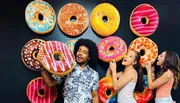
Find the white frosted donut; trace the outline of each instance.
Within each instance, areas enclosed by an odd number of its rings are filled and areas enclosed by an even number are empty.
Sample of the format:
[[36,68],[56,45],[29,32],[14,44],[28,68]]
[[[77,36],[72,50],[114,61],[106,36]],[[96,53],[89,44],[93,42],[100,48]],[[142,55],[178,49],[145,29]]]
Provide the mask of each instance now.
[[31,30],[38,34],[44,34],[48,33],[54,29],[56,22],[56,15],[54,10],[52,6],[46,2],[41,0],[35,0],[31,2],[27,5],[25,12],[25,19],[27,24]]
[[39,71],[40,69],[40,64],[38,60],[36,59],[36,55],[39,51],[39,50],[41,47],[45,42],[44,40],[40,39],[33,39],[29,41],[24,45],[24,46],[21,51],[21,58],[26,67],[27,67],[32,70]]
[[143,65],[145,61],[147,61],[151,63],[152,64],[154,63],[157,57],[158,53],[158,48],[155,42],[154,42],[150,39],[146,37],[139,37],[137,38],[130,43],[132,44],[130,44],[128,49],[131,50],[135,50],[141,53],[141,57],[140,61],[142,65]]
[[72,51],[67,47],[65,43],[58,41],[47,41],[41,48],[39,51],[40,54],[44,54],[44,56],[42,56],[40,60],[41,60],[42,65],[44,66],[46,70],[53,74],[60,75],[62,76],[67,74],[74,68],[75,64],[76,64],[74,55]]
[[56,101],[57,95],[57,90],[56,86],[52,87],[48,87],[43,80],[43,78],[42,77],[38,77],[30,81],[26,89],[26,94],[28,98],[31,103],[54,103],[55,99]]

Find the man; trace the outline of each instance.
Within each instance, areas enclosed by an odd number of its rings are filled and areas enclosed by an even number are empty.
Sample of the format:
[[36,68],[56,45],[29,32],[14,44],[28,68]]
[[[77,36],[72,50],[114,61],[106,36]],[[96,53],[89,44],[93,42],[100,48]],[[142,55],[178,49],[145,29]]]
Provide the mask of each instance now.
[[[79,39],[76,43],[74,49],[74,53],[76,60],[77,64],[73,70],[69,73],[65,81],[64,88],[64,94],[63,92],[64,98],[64,103],[97,103],[99,102],[98,97],[98,92],[97,94],[98,87],[99,77],[98,73],[94,70],[91,68],[95,68],[98,58],[98,50],[96,44],[92,41],[88,39]],[[61,83],[61,76],[52,75],[52,77],[48,75],[48,74],[42,66],[41,70],[41,74],[46,84],[50,87],[54,86],[57,84]],[[40,55],[42,54],[38,54],[38,56]]]

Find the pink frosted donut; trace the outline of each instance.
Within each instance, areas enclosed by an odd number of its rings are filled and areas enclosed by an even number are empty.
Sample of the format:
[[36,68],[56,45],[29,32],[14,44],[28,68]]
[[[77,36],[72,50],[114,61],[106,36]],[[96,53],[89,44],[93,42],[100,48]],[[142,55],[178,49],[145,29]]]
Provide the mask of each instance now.
[[138,36],[148,36],[154,33],[158,26],[159,22],[159,17],[158,13],[151,5],[147,4],[141,4],[137,6],[132,12],[130,18],[130,27],[133,33]]
[[108,62],[114,59],[116,62],[122,59],[125,54],[126,54],[127,50],[127,46],[124,40],[123,41],[120,37],[114,36],[111,36],[107,37],[103,39],[102,38],[98,44],[98,55],[101,60],[105,62]]
[[67,47],[65,43],[58,41],[47,41],[41,48],[39,51],[40,54],[44,54],[43,58],[41,55],[41,60],[40,58],[42,64],[45,68],[48,71],[53,74],[59,75],[63,75],[61,76],[68,74],[72,69],[75,65],[76,64],[74,55],[72,51]]
[[55,99],[56,101],[57,95],[57,89],[54,85],[54,87],[48,87],[44,82],[42,77],[38,77],[30,81],[26,89],[26,94],[28,98],[31,103],[54,103]]

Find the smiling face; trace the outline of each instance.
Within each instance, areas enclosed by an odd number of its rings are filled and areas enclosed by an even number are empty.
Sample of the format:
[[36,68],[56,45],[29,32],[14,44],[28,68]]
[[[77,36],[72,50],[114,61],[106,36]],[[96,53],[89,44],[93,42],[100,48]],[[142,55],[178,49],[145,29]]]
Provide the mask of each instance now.
[[88,60],[89,56],[89,49],[85,46],[80,46],[76,54],[76,59],[77,63],[81,65],[82,64],[86,64]]
[[136,52],[134,51],[128,51],[126,55],[124,57],[122,63],[122,65],[127,66],[133,65],[136,64],[135,57],[136,59]]
[[165,59],[166,53],[167,52],[164,52],[160,54],[157,59],[157,65],[160,66],[162,65]]

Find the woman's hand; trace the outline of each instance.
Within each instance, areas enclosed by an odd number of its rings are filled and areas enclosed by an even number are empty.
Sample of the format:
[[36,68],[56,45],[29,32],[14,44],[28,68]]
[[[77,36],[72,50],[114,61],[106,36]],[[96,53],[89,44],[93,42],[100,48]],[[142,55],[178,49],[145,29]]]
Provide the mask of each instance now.
[[116,72],[116,66],[117,68],[116,63],[113,58],[113,61],[110,61],[109,65],[109,69],[110,68],[112,72]]
[[145,62],[143,66],[146,68],[147,72],[152,72],[152,70],[151,63],[147,62]]

